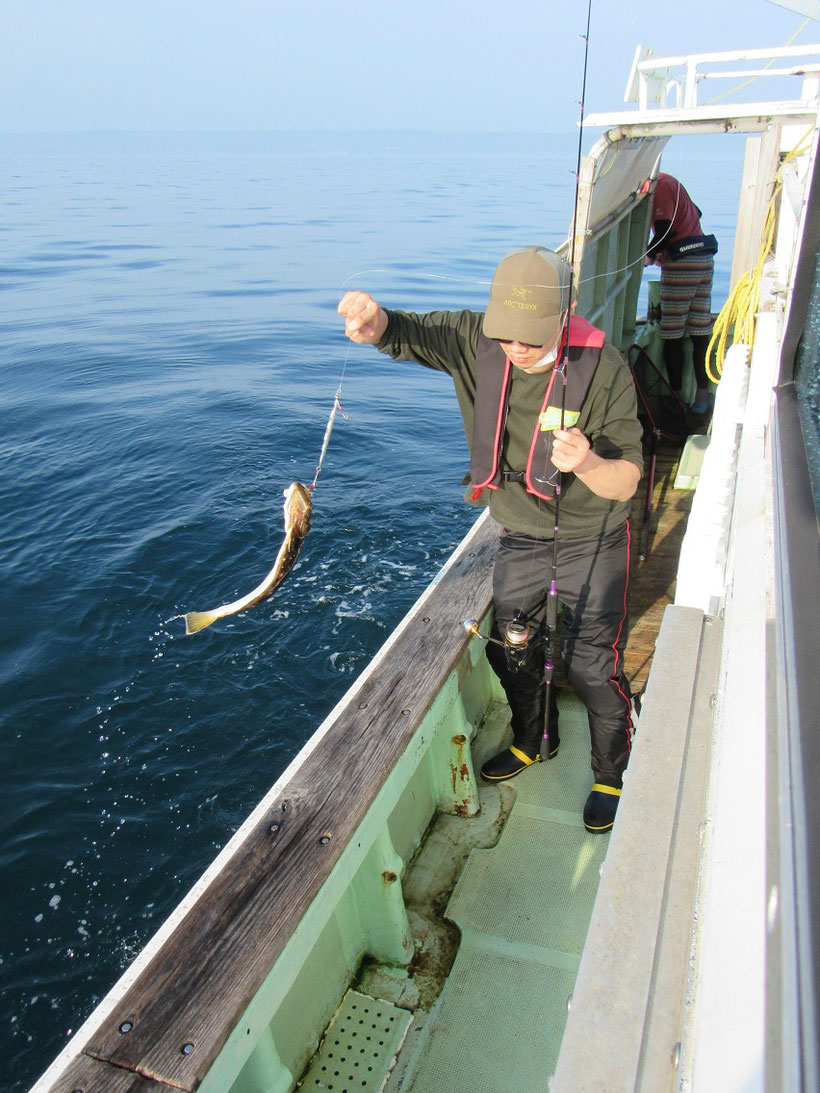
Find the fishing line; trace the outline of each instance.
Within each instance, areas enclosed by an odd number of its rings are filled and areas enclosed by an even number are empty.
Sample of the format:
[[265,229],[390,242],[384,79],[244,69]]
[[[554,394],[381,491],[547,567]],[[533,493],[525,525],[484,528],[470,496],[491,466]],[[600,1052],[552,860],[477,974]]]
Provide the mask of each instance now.
[[[577,286],[588,284],[599,279],[614,277],[622,273],[627,272],[639,264],[644,265],[644,259],[649,255],[649,239],[647,242],[647,249],[633,261],[628,263],[623,267],[618,268],[614,270],[581,279],[577,282]],[[678,210],[680,198],[681,185],[678,180],[675,203],[669,229],[656,241],[652,239],[652,242],[663,242],[672,231],[672,223]]]
[[[411,276],[429,280],[444,281],[456,284],[466,284],[478,286],[488,286],[492,285],[492,280],[480,280],[469,278],[461,278],[450,275],[442,275],[418,271]],[[376,267],[361,270],[351,275],[343,281],[341,286],[342,290],[352,281],[362,276],[372,274],[389,274],[394,275],[399,274],[399,270],[387,267]],[[408,278],[406,271],[400,271],[405,282]],[[344,295],[342,291],[339,296]]]
[[[626,273],[638,265],[644,265],[649,252],[649,240],[647,240],[647,249],[634,260],[619,268],[579,279],[576,283],[577,287],[591,283],[600,279],[615,277],[622,273]],[[663,153],[659,153],[648,178],[641,186],[656,178]],[[596,173],[593,179],[592,186],[596,183],[610,171],[614,163],[610,162],[600,173]],[[679,145],[676,149],[677,153],[677,164],[675,165],[676,177],[683,165],[682,149]],[[680,196],[680,182],[676,197],[675,206],[672,217],[673,222],[678,209]],[[671,226],[657,242],[661,242],[666,239],[672,229]],[[636,190],[634,194],[640,192]]]
[[308,488],[312,493],[316,485],[323,465],[327,451],[337,412],[341,412],[342,416],[347,420],[347,416],[342,408],[340,400],[341,392],[341,382],[335,392],[333,404],[327,423],[325,431],[318,464],[317,464],[313,480]]
[[341,413],[342,417],[348,421],[348,417],[341,405],[341,394],[352,344],[348,342],[341,372],[334,396],[333,403],[326,426],[320,453],[313,480],[308,488],[312,495],[316,485],[324,463],[337,413]]
[[[480,287],[490,287],[493,283],[493,279],[480,279],[430,273],[422,270],[417,270],[408,278],[406,271],[388,267],[375,267],[364,269],[352,274],[342,282],[342,290],[353,281],[365,275],[376,274],[386,274],[394,276],[401,276],[403,283],[412,278],[468,285]],[[577,284],[585,284],[600,277],[610,276],[613,274],[606,273],[593,277],[585,278]],[[637,260],[620,270],[613,271],[617,273],[626,270],[637,264]],[[532,287],[553,287],[534,283]],[[642,255],[638,260],[639,262],[646,255]],[[496,282],[502,286],[505,282]],[[513,287],[510,282],[508,287]]]
[[[585,43],[585,50],[581,100],[576,100],[580,108],[579,131],[576,160],[573,214],[571,224],[570,251],[570,267],[574,266],[576,239],[575,225],[580,187],[580,173],[582,157],[583,131],[588,64],[589,33],[591,17],[591,2],[588,6],[586,34],[580,36]],[[492,280],[438,274],[417,270],[411,276],[419,279],[480,287],[491,287]],[[574,268],[573,275],[576,289],[600,279],[613,277],[626,272],[643,263],[648,254],[648,244],[647,249],[634,260],[617,269],[583,278],[575,278]],[[371,274],[401,275],[406,284],[408,273],[389,267],[373,267],[360,270],[347,277],[340,286],[340,300],[346,287],[359,278]],[[682,149],[678,147],[678,167],[682,166]],[[680,193],[678,189],[673,217],[677,211]],[[671,231],[671,227],[658,242],[662,242]],[[660,163],[660,153],[655,165]]]
[[[417,270],[411,276],[416,279],[466,285],[478,287],[491,287],[493,279],[479,279],[436,274]],[[576,289],[601,279],[614,277],[644,263],[644,260],[648,253],[648,246],[636,259],[619,268],[600,274],[596,274],[575,280]],[[406,272],[390,267],[375,267],[361,270],[349,276],[342,284],[343,288],[362,276],[373,274],[385,274],[393,276],[401,276],[404,283],[408,280]],[[671,229],[661,238],[665,239]],[[533,287],[549,287],[536,285]]]

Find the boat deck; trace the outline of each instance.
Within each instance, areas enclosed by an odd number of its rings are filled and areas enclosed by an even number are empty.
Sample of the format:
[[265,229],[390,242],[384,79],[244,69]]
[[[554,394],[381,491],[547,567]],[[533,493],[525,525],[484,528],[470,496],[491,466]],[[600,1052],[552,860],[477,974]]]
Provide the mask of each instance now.
[[[439,816],[424,847],[403,882],[405,898],[413,908],[417,949],[429,949],[429,916],[437,903],[440,935],[435,943],[443,986],[427,999],[409,996],[407,974],[381,965],[365,967],[345,1005],[395,1005],[394,1020],[414,1012],[393,1069],[368,1059],[368,1072],[349,1083],[323,1053],[345,1042],[328,1034],[302,1089],[368,1089],[372,1079],[388,1093],[438,1093],[455,1088],[477,1093],[506,1093],[513,1089],[541,1089],[555,1069],[568,1010],[610,837],[588,834],[580,813],[590,785],[588,726],[584,707],[568,688],[560,693],[561,749],[555,760],[532,768],[514,782],[480,786],[481,812],[474,820],[459,820],[460,837],[475,824],[472,851],[455,845],[453,817]],[[677,559],[693,492],[673,488],[682,447],[665,441],[659,446],[647,559],[639,562],[636,549],[631,594],[632,623],[626,657],[628,675],[636,691],[646,683],[663,610],[673,601]],[[475,768],[509,740],[508,711],[503,701],[492,705],[472,745]],[[451,892],[423,892],[427,877],[440,876],[446,857],[467,860]],[[645,493],[635,496],[632,525],[636,543],[640,539]],[[436,854],[435,866],[424,860],[427,853]],[[358,1050],[346,1053],[357,1061],[363,1058]],[[416,967],[416,986],[423,978]]]
[[[629,604],[630,629],[625,655],[626,673],[634,693],[640,691],[646,684],[663,613],[668,605],[674,602],[676,569],[694,493],[692,489],[674,489],[674,483],[682,449],[680,444],[662,440],[658,446],[647,555],[644,561],[639,560],[637,548],[633,555]],[[646,474],[633,501],[632,516],[633,539],[636,544],[640,541],[647,482]]]
[[[402,884],[418,955],[409,978],[406,969],[368,962],[343,1001],[301,1085],[302,1090],[367,1091],[382,1089],[387,1093],[437,1093],[458,1088],[475,1093],[507,1093],[511,1090],[545,1088],[545,1076],[554,1073],[566,1018],[609,839],[586,833],[580,811],[589,787],[589,739],[585,709],[567,690],[560,696],[561,750],[554,760],[534,767],[513,783],[480,786],[481,813],[470,819],[440,814]],[[478,766],[509,738],[508,708],[500,701],[489,707],[472,750]],[[438,888],[442,874],[460,872],[450,895]],[[389,1038],[403,1042],[394,1063]],[[362,1024],[361,1044],[349,1035]],[[438,985],[427,991],[438,973]]]
[[[461,1088],[480,1093],[544,1088],[544,1077],[554,1072],[567,1012],[608,842],[584,831],[580,808],[589,788],[589,741],[585,710],[573,695],[564,693],[560,702],[562,743],[557,759],[534,767],[516,781],[514,807],[495,848],[473,850],[449,902],[445,916],[457,924],[461,939],[456,958],[418,1055],[418,1064],[407,1081],[394,1088],[419,1093]],[[498,745],[491,733],[483,732],[476,750],[479,764]],[[484,787],[481,795],[498,793],[498,787]]]

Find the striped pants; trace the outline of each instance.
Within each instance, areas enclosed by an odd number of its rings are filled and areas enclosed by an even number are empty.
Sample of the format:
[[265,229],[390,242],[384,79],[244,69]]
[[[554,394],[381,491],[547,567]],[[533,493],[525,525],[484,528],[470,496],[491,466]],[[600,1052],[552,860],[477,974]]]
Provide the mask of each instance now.
[[[557,559],[558,596],[563,606],[561,619],[562,653],[568,681],[587,709],[591,743],[591,765],[595,781],[620,788],[629,756],[632,732],[630,688],[623,671],[623,655],[627,634],[627,599],[630,553],[629,521],[607,534],[588,538],[559,540]],[[519,614],[537,632],[544,633],[553,551],[553,542],[504,531],[500,536],[493,577],[495,619],[493,635],[500,638],[505,624]],[[491,643],[487,646],[488,659],[501,682],[510,704],[515,745],[531,754],[537,753],[543,728],[545,646],[543,641],[531,643],[527,659],[520,669],[511,671],[503,650]],[[557,706],[550,710],[550,736],[557,731]]]
[[660,331],[662,339],[680,339],[686,334],[697,336],[707,336],[711,334],[713,323],[711,312],[711,294],[714,266],[714,260],[710,254],[683,258],[674,261],[667,259],[661,267],[660,294],[661,318]]

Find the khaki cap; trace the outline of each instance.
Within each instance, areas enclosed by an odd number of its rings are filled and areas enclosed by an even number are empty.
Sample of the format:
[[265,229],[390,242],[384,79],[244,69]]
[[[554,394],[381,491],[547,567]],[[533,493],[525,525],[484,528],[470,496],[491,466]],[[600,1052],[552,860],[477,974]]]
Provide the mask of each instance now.
[[495,272],[490,291],[490,298],[483,321],[483,333],[490,339],[505,341],[516,341],[536,346],[551,345],[556,341],[570,304],[571,283],[572,279],[569,263],[555,252],[539,247],[530,247],[512,251],[502,259]]

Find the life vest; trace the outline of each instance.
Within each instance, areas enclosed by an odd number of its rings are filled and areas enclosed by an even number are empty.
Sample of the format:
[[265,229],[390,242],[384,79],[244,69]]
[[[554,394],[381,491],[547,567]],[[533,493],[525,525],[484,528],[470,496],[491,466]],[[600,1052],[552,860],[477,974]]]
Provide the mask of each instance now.
[[[550,372],[550,378],[540,411],[536,414],[527,464],[522,476],[528,492],[547,500],[553,500],[559,473],[551,458],[554,431],[561,423],[561,379],[563,358],[568,356],[564,418],[565,428],[571,428],[577,420],[599,361],[606,334],[581,318],[571,317],[569,325],[569,346],[567,354],[561,346],[556,364]],[[470,471],[474,500],[483,488],[498,489],[501,482],[500,456],[513,366],[498,343],[480,334],[475,365],[476,385]]]

